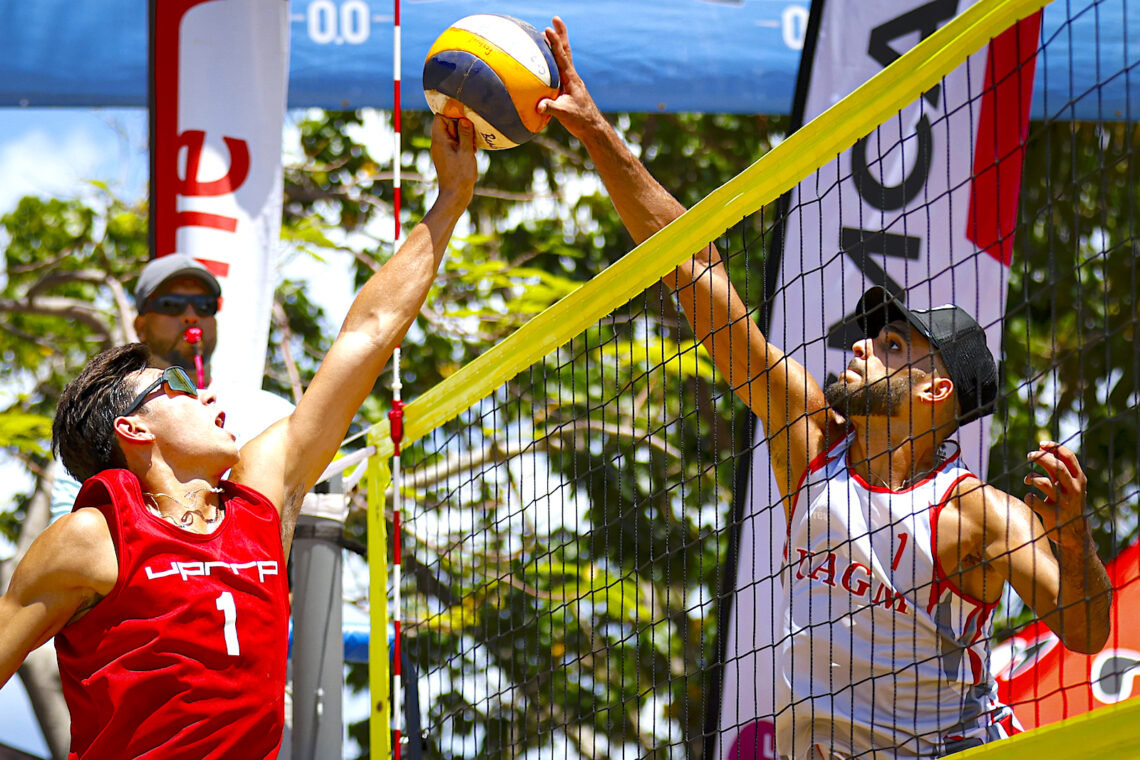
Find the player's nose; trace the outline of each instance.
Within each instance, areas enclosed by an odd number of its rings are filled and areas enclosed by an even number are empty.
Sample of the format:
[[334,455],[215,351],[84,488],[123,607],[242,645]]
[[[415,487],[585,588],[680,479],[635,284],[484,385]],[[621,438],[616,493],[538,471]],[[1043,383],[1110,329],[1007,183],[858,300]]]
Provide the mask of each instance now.
[[857,358],[864,359],[870,355],[870,338],[865,338],[852,344],[852,352]]

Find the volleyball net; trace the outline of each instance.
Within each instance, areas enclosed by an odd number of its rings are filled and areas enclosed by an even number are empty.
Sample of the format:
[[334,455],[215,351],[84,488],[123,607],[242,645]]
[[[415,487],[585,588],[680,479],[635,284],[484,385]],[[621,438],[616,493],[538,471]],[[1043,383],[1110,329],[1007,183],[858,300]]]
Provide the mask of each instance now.
[[[1113,122],[1074,122],[1073,108],[1089,91],[1030,114],[1034,59],[1065,54],[1066,25],[1111,11],[1128,27],[1124,3],[1069,2],[1060,28],[1044,31],[1033,19],[1042,2],[979,0],[627,256],[407,407],[395,489],[388,487],[388,426],[374,428],[368,489],[373,632],[388,630],[386,553],[395,534],[398,656],[418,669],[419,732],[407,739],[423,757],[773,758],[773,722],[801,731],[840,706],[887,728],[867,740],[849,725],[814,741],[862,758],[963,750],[996,733],[983,710],[991,677],[1022,728],[1051,727],[969,751],[971,757],[1018,757],[1050,748],[1081,747],[1081,757],[1123,757],[1140,743],[1131,696],[1140,640],[1126,625],[1136,597],[1140,394],[1137,293],[1137,129],[1130,109]],[[1024,497],[1027,453],[1043,439],[1075,450],[1088,477],[1089,521],[1116,593],[1109,643],[1096,655],[1071,654],[1015,595],[970,601],[967,576],[941,571],[930,515],[942,500],[925,496],[935,471],[905,483],[861,483],[870,507],[823,500],[825,534],[838,513],[846,533],[783,550],[787,530],[779,491],[770,480],[766,441],[785,431],[755,427],[741,399],[756,372],[726,377],[695,336],[664,276],[712,241],[754,321],[822,383],[842,374],[861,335],[853,308],[865,289],[878,284],[917,310],[954,302],[976,317],[1001,368],[993,418],[963,425],[936,468],[962,461],[997,488]],[[373,635],[373,755],[386,757],[390,698],[382,636]],[[817,586],[802,599],[817,606],[793,638],[782,619],[795,575]],[[829,692],[780,697],[773,683],[820,672],[829,671]],[[1102,83],[1135,76],[1133,56],[1099,73]],[[867,510],[888,509],[885,523],[868,522]],[[863,668],[866,659],[888,664],[889,674]],[[383,517],[395,496],[400,520]],[[990,43],[1004,29],[1007,54]],[[859,753],[865,739],[885,754]]]

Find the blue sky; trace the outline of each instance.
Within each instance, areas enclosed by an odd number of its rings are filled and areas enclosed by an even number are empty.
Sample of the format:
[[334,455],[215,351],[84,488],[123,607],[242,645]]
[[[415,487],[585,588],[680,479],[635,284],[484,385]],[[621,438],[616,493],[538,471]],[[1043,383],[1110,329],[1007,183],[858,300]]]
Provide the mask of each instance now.
[[20,197],[30,194],[75,196],[90,191],[90,180],[106,181],[117,193],[129,198],[139,198],[145,193],[148,170],[146,155],[147,115],[145,109],[32,109],[2,108],[0,115],[0,210],[8,211]]

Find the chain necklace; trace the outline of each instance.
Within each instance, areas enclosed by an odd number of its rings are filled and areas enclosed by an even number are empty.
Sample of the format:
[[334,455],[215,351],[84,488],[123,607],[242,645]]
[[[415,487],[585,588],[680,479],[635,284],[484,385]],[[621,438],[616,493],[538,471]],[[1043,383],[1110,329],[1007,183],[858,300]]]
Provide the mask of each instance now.
[[[224,505],[220,504],[214,511],[214,516],[207,518],[200,510],[191,508],[187,503],[169,494],[158,492],[143,492],[144,496],[149,497],[152,504],[146,504],[148,510],[153,514],[182,528],[189,528],[193,525],[194,515],[200,516],[212,533],[213,527],[221,520],[225,513]],[[157,497],[164,497],[180,505],[186,510],[180,518],[176,518],[163,513],[158,504]],[[197,494],[203,491],[219,494],[223,493],[223,487],[202,487],[190,491],[183,495],[185,499],[190,500]]]

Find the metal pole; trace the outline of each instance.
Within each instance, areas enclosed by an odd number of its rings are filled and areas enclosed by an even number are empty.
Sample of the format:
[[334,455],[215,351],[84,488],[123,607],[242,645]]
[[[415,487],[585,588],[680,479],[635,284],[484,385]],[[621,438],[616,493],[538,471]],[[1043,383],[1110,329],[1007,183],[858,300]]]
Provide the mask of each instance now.
[[292,760],[309,760],[342,757],[343,732],[342,703],[344,659],[342,628],[342,540],[347,507],[342,480],[339,475],[316,487],[327,492],[308,495],[297,523],[293,544],[294,634],[293,659]]
[[394,450],[392,461],[393,521],[392,585],[393,589],[392,604],[393,644],[392,671],[393,678],[392,701],[392,736],[393,760],[401,760],[403,745],[407,740],[403,735],[404,723],[403,705],[404,688],[401,649],[402,645],[402,601],[401,594],[402,572],[402,537],[401,528],[403,496],[402,491],[401,443],[403,435],[403,418],[402,383],[400,373],[401,347],[397,346],[393,353],[393,397],[392,408],[388,414]]

